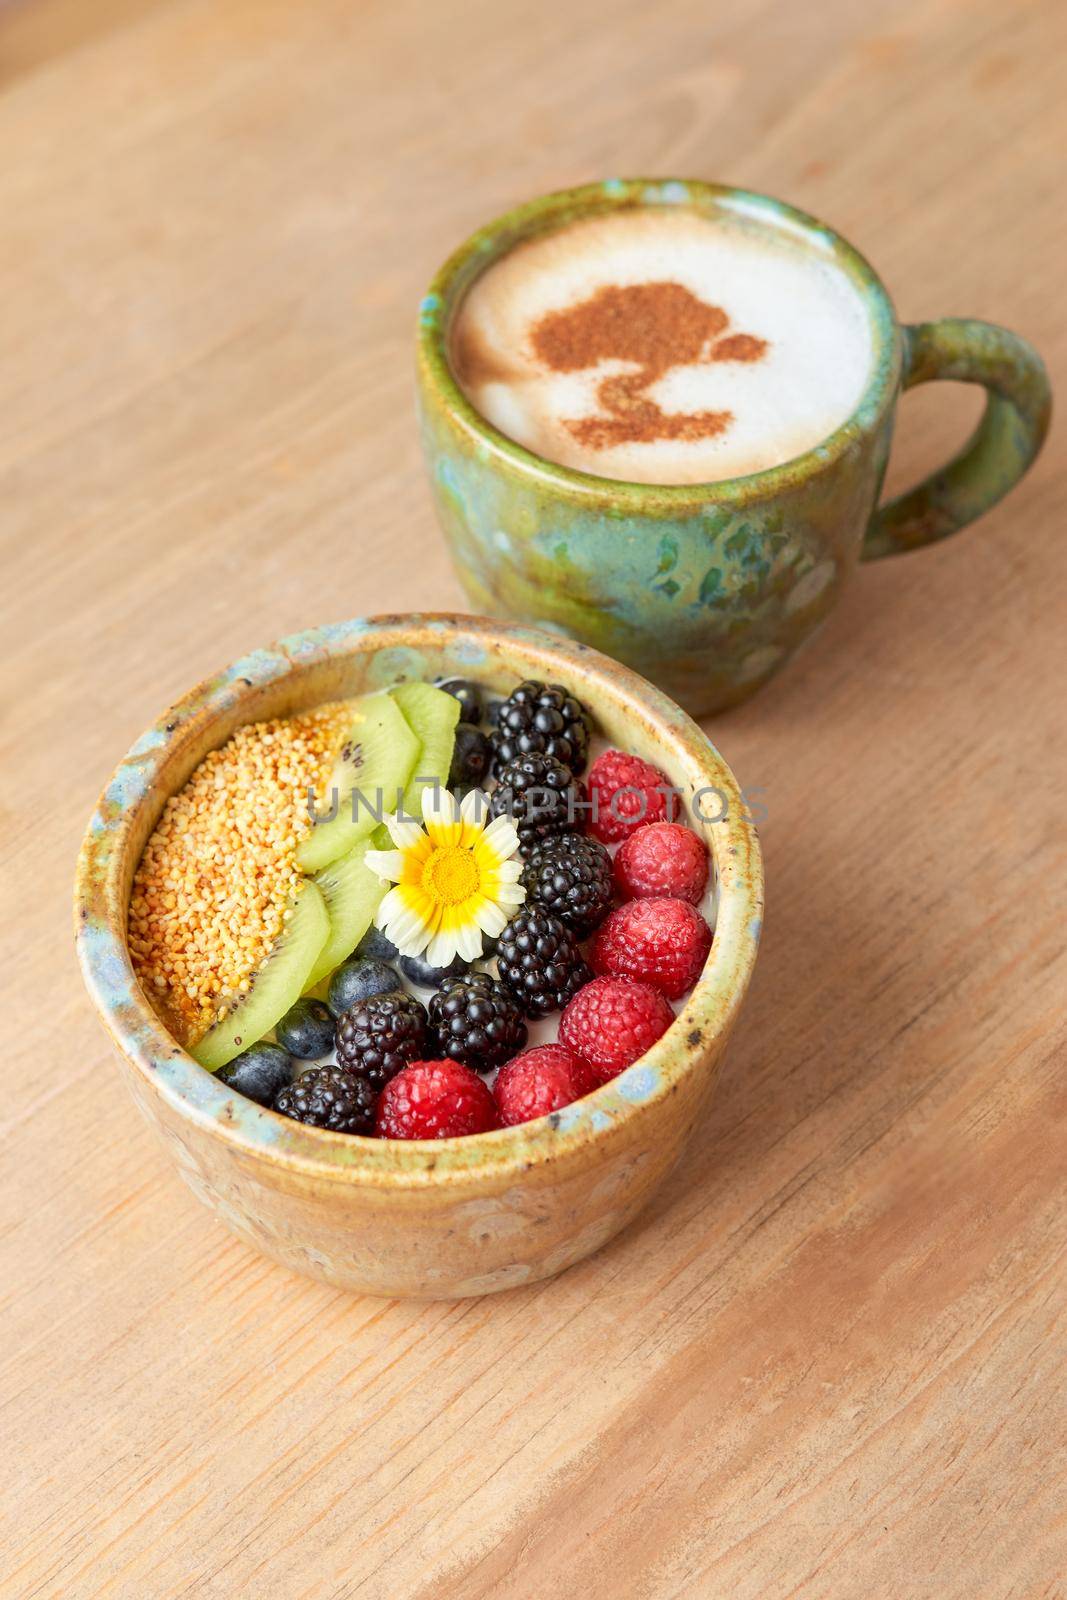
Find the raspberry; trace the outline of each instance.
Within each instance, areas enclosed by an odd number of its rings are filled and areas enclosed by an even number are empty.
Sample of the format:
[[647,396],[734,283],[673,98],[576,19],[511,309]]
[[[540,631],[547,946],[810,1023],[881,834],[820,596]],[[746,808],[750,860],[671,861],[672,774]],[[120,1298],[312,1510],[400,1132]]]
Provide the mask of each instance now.
[[527,1050],[506,1064],[498,1074],[494,1091],[502,1123],[509,1126],[539,1118],[563,1107],[591,1092],[597,1085],[597,1079],[590,1065],[563,1045],[548,1044]]
[[624,841],[614,859],[614,878],[620,893],[627,899],[670,896],[698,905],[705,890],[708,874],[708,858],[705,846],[692,830],[678,823],[660,822],[640,828]]
[[588,781],[591,808],[590,831],[605,844],[624,839],[646,824],[676,819],[680,811],[680,798],[671,790],[668,779],[659,769],[637,757],[612,748],[599,756],[590,770]]
[[633,900],[610,914],[595,937],[589,958],[597,974],[631,978],[651,984],[671,999],[680,997],[696,982],[711,947],[712,933],[705,920],[687,901],[666,897]]
[[674,1022],[674,1014],[668,1002],[657,989],[628,978],[600,977],[587,984],[570,1002],[562,1015],[559,1033],[560,1041],[590,1064],[598,1083],[606,1083],[643,1055]]
[[449,1060],[412,1062],[387,1083],[378,1100],[376,1131],[379,1137],[401,1139],[438,1139],[462,1137],[492,1130],[501,1126],[496,1104],[487,1086],[470,1068]]

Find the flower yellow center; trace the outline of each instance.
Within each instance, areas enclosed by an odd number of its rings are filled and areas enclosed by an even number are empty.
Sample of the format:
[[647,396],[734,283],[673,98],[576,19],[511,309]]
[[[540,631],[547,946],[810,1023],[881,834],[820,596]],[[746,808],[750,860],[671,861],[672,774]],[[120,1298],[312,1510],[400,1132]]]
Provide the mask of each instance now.
[[448,905],[458,905],[470,898],[480,888],[480,876],[478,868],[470,851],[458,845],[436,846],[425,863],[422,875],[422,886],[426,893],[438,902]]

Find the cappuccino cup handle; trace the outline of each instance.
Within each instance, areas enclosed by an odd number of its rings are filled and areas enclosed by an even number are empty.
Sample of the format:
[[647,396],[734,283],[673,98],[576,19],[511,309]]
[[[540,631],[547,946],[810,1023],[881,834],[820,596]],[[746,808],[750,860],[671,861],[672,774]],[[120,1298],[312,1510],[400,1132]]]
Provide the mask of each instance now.
[[915,487],[882,505],[871,519],[861,556],[865,560],[901,553],[945,539],[990,509],[1021,479],[1037,455],[1047,433],[1051,408],[1050,386],[1042,359],[1026,340],[997,325],[969,319],[944,319],[905,327],[902,389],[937,380],[980,384],[987,390],[986,406],[974,434],[954,458]]

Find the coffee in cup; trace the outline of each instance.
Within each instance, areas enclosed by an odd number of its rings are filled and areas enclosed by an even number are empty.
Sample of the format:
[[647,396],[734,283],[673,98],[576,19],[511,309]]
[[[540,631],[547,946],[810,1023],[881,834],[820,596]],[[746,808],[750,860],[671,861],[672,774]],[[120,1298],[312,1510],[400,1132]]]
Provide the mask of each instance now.
[[563,466],[608,478],[665,485],[719,481],[772,468],[815,447],[851,416],[868,381],[875,347],[869,311],[856,284],[825,250],[758,217],[651,205],[577,220],[519,243],[474,282],[456,316],[451,337],[451,364],[469,400],[490,423],[527,449]]
[[[784,665],[825,619],[859,563],[938,542],[984,514],[1026,473],[1048,430],[1051,391],[1040,357],[1024,339],[994,324],[956,317],[903,326],[871,264],[828,225],[772,197],[690,179],[612,179],[531,200],[477,231],[441,268],[419,306],[418,391],[422,440],[434,502],[474,610],[537,622],[633,665],[697,714],[720,710],[749,696]],[[970,442],[922,483],[878,505],[901,392],[938,379],[982,385],[987,404]]]

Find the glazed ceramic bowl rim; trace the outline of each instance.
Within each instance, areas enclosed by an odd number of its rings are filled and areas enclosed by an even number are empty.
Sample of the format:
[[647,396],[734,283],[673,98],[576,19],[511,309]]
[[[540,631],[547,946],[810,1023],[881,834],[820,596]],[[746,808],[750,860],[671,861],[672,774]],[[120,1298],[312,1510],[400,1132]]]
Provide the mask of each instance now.
[[[609,179],[540,196],[507,212],[477,230],[441,265],[419,307],[418,351],[426,382],[438,391],[447,410],[485,453],[541,480],[548,487],[581,501],[601,501],[614,512],[647,509],[651,503],[677,511],[712,498],[719,504],[745,503],[776,494],[832,464],[871,429],[897,390],[901,367],[901,343],[898,321],[887,289],[866,258],[840,234],[817,218],[781,200],[758,192],[697,179]],[[454,376],[447,353],[452,317],[474,280],[516,243],[574,218],[628,208],[666,205],[718,205],[797,234],[834,258],[859,288],[868,310],[874,345],[870,377],[852,414],[818,445],[773,467],[755,473],[705,482],[665,485],[598,476],[560,465],[523,447],[489,422],[469,401]]]
[[[451,613],[365,618],[303,632],[241,659],[185,696],[137,740],[105,788],[88,828],[79,857],[75,898],[75,934],[85,983],[109,1033],[146,1088],[164,1098],[178,1113],[252,1156],[303,1169],[328,1170],[343,1181],[400,1186],[439,1182],[452,1173],[516,1173],[603,1137],[652,1108],[734,1022],[755,961],[762,916],[762,871],[758,842],[731,771],[689,715],[636,674],[589,649],[537,629]],[[239,723],[242,705],[252,709],[259,690],[327,661],[397,647],[440,646],[443,638],[462,651],[472,673],[494,646],[516,650],[529,670],[573,678],[641,718],[670,751],[670,761],[690,780],[714,785],[729,798],[727,818],[705,826],[721,881],[717,930],[711,957],[676,1024],[638,1063],[592,1095],[548,1119],[463,1140],[397,1142],[359,1138],[303,1127],[229,1090],[178,1046],[144,998],[133,974],[125,939],[124,845],[149,806],[157,816],[170,790],[161,780],[168,754],[203,737],[205,730]]]

